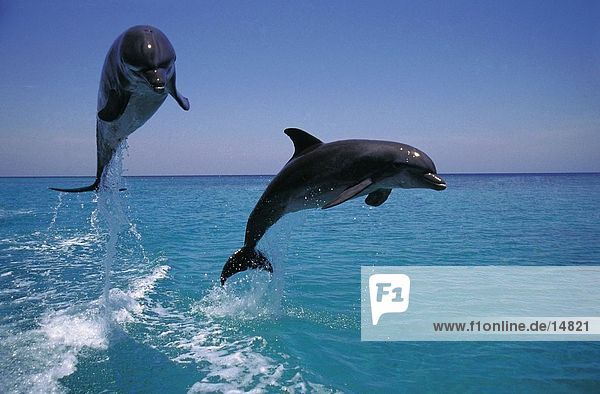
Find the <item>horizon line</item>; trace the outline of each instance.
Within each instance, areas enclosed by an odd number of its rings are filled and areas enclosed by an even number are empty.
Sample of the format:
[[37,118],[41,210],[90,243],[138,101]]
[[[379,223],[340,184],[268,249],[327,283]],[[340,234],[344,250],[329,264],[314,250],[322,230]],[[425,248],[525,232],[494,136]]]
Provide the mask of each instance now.
[[[600,174],[600,171],[580,171],[572,172],[568,171],[566,172],[457,172],[443,173],[437,174],[442,176],[465,175],[591,175]],[[126,178],[158,178],[162,177],[166,178],[187,177],[273,177],[278,174],[192,174],[194,175],[184,174],[175,175],[173,174],[167,174],[165,175],[121,175]],[[16,179],[21,178],[25,179],[38,178],[42,179],[47,178],[95,178],[94,176],[76,175],[0,175],[0,179]]]

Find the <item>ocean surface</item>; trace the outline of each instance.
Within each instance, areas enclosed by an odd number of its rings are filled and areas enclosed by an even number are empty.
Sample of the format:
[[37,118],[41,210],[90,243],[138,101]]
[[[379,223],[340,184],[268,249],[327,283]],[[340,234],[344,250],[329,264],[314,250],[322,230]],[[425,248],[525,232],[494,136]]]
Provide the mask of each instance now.
[[248,272],[231,278],[225,290],[217,284],[224,261],[243,244],[246,219],[271,177],[267,176],[188,177],[130,177],[122,180],[128,191],[75,194],[51,192],[48,186],[73,187],[89,184],[90,178],[0,178],[0,392],[144,393],[227,392],[512,392],[600,392],[600,342],[360,342],[360,265],[600,265],[600,174],[559,174],[551,175],[447,175],[448,189],[440,193],[429,190],[394,190],[386,203],[374,209],[358,199],[328,210],[311,210],[288,215],[269,231],[259,247],[269,255],[276,269],[272,278],[264,272]]

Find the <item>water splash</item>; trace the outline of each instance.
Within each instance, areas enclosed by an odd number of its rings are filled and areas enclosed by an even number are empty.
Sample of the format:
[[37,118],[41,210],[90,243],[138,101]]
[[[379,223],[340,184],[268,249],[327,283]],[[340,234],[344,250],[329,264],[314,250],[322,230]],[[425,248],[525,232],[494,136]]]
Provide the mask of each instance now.
[[108,233],[108,240],[105,255],[102,261],[103,271],[104,269],[103,306],[105,311],[106,323],[110,324],[110,315],[109,300],[111,284],[111,273],[113,264],[117,256],[117,244],[120,234],[129,222],[126,210],[126,205],[121,190],[125,188],[123,186],[122,169],[123,153],[127,148],[127,144],[124,140],[117,148],[113,157],[109,163],[104,169],[96,198],[97,206],[97,212],[93,213],[91,221],[96,221],[96,226],[102,218],[107,225]]
[[128,291],[124,291],[117,288],[111,288],[109,291],[107,310],[111,312],[110,320],[119,323],[129,323],[135,321],[135,316],[141,315],[144,310],[144,306],[142,302],[146,297],[150,293],[154,290],[157,282],[167,277],[170,266],[166,265],[161,265],[157,267],[147,276],[133,280]]
[[63,192],[59,192],[58,195],[58,202],[54,208],[53,207],[53,212],[51,221],[47,229],[47,231],[49,231],[53,230],[55,224],[57,219],[59,210],[61,207],[63,203]]
[[48,313],[40,318],[40,328],[16,333],[3,331],[0,335],[3,345],[0,349],[0,367],[3,372],[0,376],[0,387],[4,392],[17,393],[60,393],[65,391],[59,382],[63,378],[77,371],[78,356],[84,349],[95,351],[101,351],[105,349],[107,344],[102,326],[98,319],[86,313],[72,315],[66,311]]
[[237,320],[250,320],[267,318],[275,316],[278,312],[278,302],[279,296],[273,292],[273,283],[270,277],[263,272],[252,270],[237,275],[228,282],[226,287],[216,285],[208,291],[204,297],[197,303],[193,306],[193,310],[202,314],[210,318],[233,318]]
[[[0,349],[0,368],[4,373],[0,375],[0,392],[57,393],[67,392],[61,383],[61,379],[73,374],[77,369],[82,354],[87,358],[104,358],[100,355],[109,348],[110,328],[106,323],[104,300],[99,298],[90,302],[74,305],[58,310],[49,310],[39,317],[39,327],[21,332],[5,327],[0,327],[0,341],[3,345]],[[169,267],[161,264],[148,275],[133,280],[127,292],[111,289],[108,302],[113,313],[111,318],[118,323],[130,322],[142,313],[148,296],[154,289],[156,283],[166,277]]]
[[302,227],[306,220],[307,216],[307,211],[299,211],[285,216],[280,220],[269,230],[261,241],[260,247],[269,257],[273,263],[274,271],[272,277],[272,290],[271,301],[274,309],[281,313],[281,307],[282,303],[285,299],[285,277],[286,265],[290,259],[289,250],[290,240],[292,239],[298,228]]
[[237,274],[230,278],[225,287],[216,285],[209,289],[203,298],[194,307],[197,311],[211,318],[233,318],[237,320],[249,320],[269,318],[277,318],[283,314],[282,303],[285,297],[285,279],[284,275],[286,262],[288,258],[288,248],[290,239],[293,235],[296,228],[303,225],[307,216],[304,210],[293,214],[287,215],[269,230],[259,244],[259,248],[267,257],[273,266],[273,273],[270,275],[263,271],[255,270],[248,270]]

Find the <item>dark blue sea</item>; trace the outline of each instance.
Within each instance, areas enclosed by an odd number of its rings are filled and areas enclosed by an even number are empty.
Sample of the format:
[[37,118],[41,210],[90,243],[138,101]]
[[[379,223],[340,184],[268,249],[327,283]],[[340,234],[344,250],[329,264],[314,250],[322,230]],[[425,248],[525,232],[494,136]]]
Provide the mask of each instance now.
[[600,265],[600,174],[552,174],[548,175],[447,175],[448,190],[394,190],[386,203],[375,209],[356,199],[329,210],[310,210],[289,215],[272,228],[259,246],[274,262],[274,275],[254,271],[232,277],[225,290],[218,285],[219,275],[225,260],[242,245],[247,218],[271,176],[181,177],[127,177],[123,181],[127,191],[77,194],[63,194],[47,190],[48,186],[73,187],[91,183],[90,178],[0,178],[0,392],[145,393],[225,392],[382,392],[600,392],[600,342],[360,342],[360,266],[368,265]]

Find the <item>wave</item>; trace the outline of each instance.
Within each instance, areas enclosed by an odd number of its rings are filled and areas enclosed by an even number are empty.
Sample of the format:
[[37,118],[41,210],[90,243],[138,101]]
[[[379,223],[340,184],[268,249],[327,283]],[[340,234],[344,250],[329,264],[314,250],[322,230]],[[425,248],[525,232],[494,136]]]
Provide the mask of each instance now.
[[[85,352],[101,352],[108,348],[112,324],[120,324],[134,321],[135,317],[144,311],[144,305],[157,282],[165,278],[170,267],[166,265],[161,265],[154,268],[150,274],[133,280],[128,291],[122,291],[118,289],[111,289],[107,306],[102,298],[83,304],[56,311],[48,311],[40,318],[39,327],[22,333],[5,326],[1,328],[0,339],[5,345],[0,353],[0,369],[4,372],[0,378],[0,388],[5,392],[56,393],[64,392],[65,388],[59,383],[61,379],[74,373],[77,369],[77,364],[81,354]],[[106,309],[109,310],[111,318],[106,319]]]
[[9,210],[1,208],[0,209],[0,220],[9,218],[17,216],[28,215],[32,215],[36,212],[35,211],[30,209],[23,209]]
[[38,328],[23,332],[14,333],[4,327],[0,335],[0,339],[4,344],[3,349],[0,353],[0,363],[7,363],[1,366],[3,373],[0,379],[0,386],[7,392],[52,393],[59,393],[64,391],[58,380],[75,372],[79,353],[85,349],[103,350],[107,348],[106,327],[99,315],[98,310],[93,308],[75,311],[82,308],[71,308],[67,310],[46,313],[41,319]]
[[142,314],[144,310],[144,306],[142,301],[146,299],[147,294],[153,291],[155,286],[158,281],[167,277],[167,273],[170,268],[167,264],[156,267],[148,276],[134,280],[131,287],[127,292],[117,288],[113,288],[109,290],[108,303],[107,307],[111,312],[113,320],[119,323],[134,322],[135,320],[134,316]]
[[152,324],[156,329],[163,331],[156,334],[156,340],[163,343],[162,347],[172,353],[171,361],[184,364],[192,363],[200,369],[202,377],[188,389],[188,393],[215,392],[240,392],[261,393],[266,391],[317,392],[334,392],[331,388],[314,382],[312,374],[302,369],[300,363],[289,355],[279,350],[275,343],[270,343],[264,336],[252,334],[253,327],[269,324],[280,316],[279,303],[273,301],[281,296],[274,289],[277,283],[264,273],[251,271],[230,282],[235,285],[225,288],[217,285],[207,291],[200,301],[193,303],[188,311],[180,312],[175,308],[165,308],[161,306],[161,313]]

